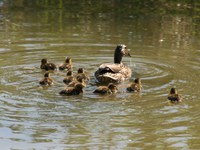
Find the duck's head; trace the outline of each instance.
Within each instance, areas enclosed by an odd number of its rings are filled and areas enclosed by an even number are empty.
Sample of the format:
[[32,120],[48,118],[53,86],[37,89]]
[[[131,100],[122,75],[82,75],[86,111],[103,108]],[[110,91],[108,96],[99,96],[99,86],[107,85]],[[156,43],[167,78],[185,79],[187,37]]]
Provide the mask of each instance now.
[[78,73],[84,73],[84,69],[83,68],[79,68],[77,72]]
[[72,72],[73,71],[69,70],[66,75],[68,76],[72,76]]
[[70,57],[67,57],[65,61],[66,63],[71,64],[72,60]]
[[137,78],[133,81],[137,84],[141,84],[141,79],[139,78]]
[[77,83],[77,85],[76,83],[74,87],[77,91],[82,92],[83,92],[83,90],[84,86],[80,83]]
[[120,64],[123,56],[127,56],[131,57],[131,56],[128,49],[127,49],[126,45],[120,44],[119,46],[118,44],[115,50],[114,57],[114,63],[116,63]]
[[116,93],[118,89],[117,90],[117,86],[113,83],[109,83],[108,86],[108,88],[113,92],[111,93]]
[[47,59],[45,58],[44,57],[41,61],[41,64],[46,64],[47,63]]
[[176,89],[175,88],[171,88],[170,93],[171,94],[177,94],[178,93]]
[[48,78],[49,77],[50,77],[49,71],[48,73],[47,71],[44,75],[44,77]]

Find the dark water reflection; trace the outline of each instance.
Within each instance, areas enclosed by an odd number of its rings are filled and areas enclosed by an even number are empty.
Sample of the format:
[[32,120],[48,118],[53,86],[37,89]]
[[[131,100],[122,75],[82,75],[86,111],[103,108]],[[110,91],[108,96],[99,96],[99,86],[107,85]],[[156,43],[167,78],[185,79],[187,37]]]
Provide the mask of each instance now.
[[[200,65],[199,33],[195,32],[200,28],[192,16],[177,14],[166,14],[162,15],[150,14],[144,14],[140,16],[117,17],[112,14],[100,13],[96,16],[90,13],[78,14],[74,11],[62,11],[62,9],[50,11],[46,10],[33,11],[27,10],[5,10],[0,15],[0,53],[0,121],[0,144],[2,149],[30,149],[35,148],[40,150],[42,146],[48,149],[130,149],[134,148],[143,149],[199,149],[200,132],[199,127],[199,89],[200,81],[198,80]],[[133,75],[131,81],[136,77],[141,77],[144,89],[140,94],[126,93],[125,88],[129,81],[119,85],[120,93],[115,95],[107,96],[99,96],[92,93],[96,86],[93,73],[101,63],[113,61],[113,51],[117,43],[125,43],[131,50],[133,58],[123,58],[124,62],[133,69]],[[66,56],[72,57],[75,71],[80,67],[84,67],[91,78],[89,84],[85,89],[83,96],[63,97],[57,93],[64,87],[62,80],[66,73],[58,71],[51,73],[56,82],[52,87],[44,89],[38,86],[38,82],[42,77],[44,72],[39,69],[41,58],[45,57],[57,64],[61,64]],[[181,104],[175,105],[169,104],[166,98],[172,85],[177,87],[184,100]]]

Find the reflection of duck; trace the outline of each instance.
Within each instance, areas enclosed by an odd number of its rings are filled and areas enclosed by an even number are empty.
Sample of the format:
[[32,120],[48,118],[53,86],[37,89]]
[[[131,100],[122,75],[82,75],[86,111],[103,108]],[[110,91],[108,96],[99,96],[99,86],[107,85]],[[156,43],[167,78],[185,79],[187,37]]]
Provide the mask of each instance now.
[[113,63],[104,64],[100,65],[99,69],[95,72],[95,77],[97,80],[98,81],[102,83],[106,83],[113,82],[118,83],[125,80],[130,78],[132,73],[131,69],[123,64],[121,61],[123,56],[129,56],[131,57],[127,48],[125,45],[118,45],[115,50],[114,57],[114,63],[112,64]]
[[44,74],[44,78],[42,80],[41,79],[39,83],[42,85],[52,85],[53,84],[53,80],[50,76],[49,72],[48,72]]
[[63,70],[68,69],[66,70],[72,69],[72,59],[69,57],[67,57],[65,61],[65,63],[64,63],[59,66],[59,70]]
[[84,92],[83,91],[84,86],[81,84],[79,83],[77,84],[73,87],[68,87],[65,89],[59,92],[60,95],[78,95]]
[[83,68],[79,68],[77,72],[76,77],[77,79],[81,78],[85,80],[85,81],[89,81],[89,77],[85,74],[85,70]]
[[66,76],[63,80],[64,83],[68,85],[68,84],[74,80],[74,78],[72,74],[72,72],[73,71],[69,70],[66,75]]
[[175,88],[171,88],[170,93],[168,96],[168,99],[173,103],[177,103],[182,101],[182,100],[180,96]]
[[136,78],[134,81],[134,83],[132,83],[127,87],[127,91],[132,92],[140,92],[142,88],[141,81],[141,79],[140,78]]
[[116,85],[112,83],[109,83],[108,86],[100,86],[92,93],[106,94],[108,94],[117,93],[117,89],[118,90]]
[[51,70],[56,70],[57,67],[56,66],[54,63],[49,63],[46,58],[43,58],[41,61],[41,63],[40,68],[43,69],[48,70],[46,71]]

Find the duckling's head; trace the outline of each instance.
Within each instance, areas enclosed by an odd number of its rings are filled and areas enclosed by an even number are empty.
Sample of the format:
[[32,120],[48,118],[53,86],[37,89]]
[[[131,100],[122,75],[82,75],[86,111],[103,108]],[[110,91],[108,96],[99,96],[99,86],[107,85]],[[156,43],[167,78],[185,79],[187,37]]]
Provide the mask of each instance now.
[[77,83],[77,85],[76,83],[74,87],[77,91],[82,92],[83,92],[83,90],[84,86],[80,83]]
[[141,79],[139,78],[137,78],[133,81],[137,84],[141,84]]
[[118,89],[117,90],[117,86],[113,83],[109,83],[108,86],[108,88],[113,92],[111,93],[116,93]]
[[79,68],[77,72],[78,73],[84,73],[84,69],[83,68]]
[[47,63],[47,59],[45,58],[44,57],[41,61],[41,64],[46,64]]
[[72,60],[70,57],[67,57],[65,61],[66,63],[71,64]]
[[72,76],[72,72],[73,71],[69,70],[66,75],[68,76]]
[[177,90],[175,88],[171,88],[170,93],[171,94],[177,94]]
[[120,44],[119,46],[118,44],[115,50],[114,57],[114,63],[116,63],[120,64],[123,56],[127,56],[131,57],[131,56],[128,49],[127,49],[126,45]]
[[48,73],[47,71],[44,75],[44,77],[50,77],[49,71]]

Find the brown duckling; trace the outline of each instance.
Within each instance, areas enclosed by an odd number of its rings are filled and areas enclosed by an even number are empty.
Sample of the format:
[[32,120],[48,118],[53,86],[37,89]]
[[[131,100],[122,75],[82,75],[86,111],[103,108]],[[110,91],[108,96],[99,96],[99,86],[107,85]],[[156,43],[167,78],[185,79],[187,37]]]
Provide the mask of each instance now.
[[50,76],[49,72],[47,72],[44,74],[44,78],[38,82],[42,85],[52,85],[54,81]]
[[67,70],[72,69],[72,59],[69,57],[68,56],[65,60],[65,63],[64,63],[59,66],[59,70]]
[[82,84],[85,88],[86,86],[86,84],[84,79],[80,78],[77,78],[72,81],[73,82],[68,83],[68,87],[73,87],[78,83]]
[[85,74],[85,70],[83,68],[79,68],[77,72],[76,77],[77,79],[80,78],[84,79],[85,81],[89,81],[89,77]]
[[108,86],[100,86],[92,93],[106,94],[118,93],[117,92],[118,88],[117,87],[114,83],[109,83]]
[[127,87],[127,91],[132,92],[140,92],[142,88],[141,81],[141,79],[140,78],[136,78],[133,83],[132,83]]
[[74,87],[68,87],[65,89],[59,92],[60,95],[69,95],[67,96],[72,95],[78,95],[82,93],[83,93],[83,89],[84,87],[81,83],[77,83]]
[[51,70],[56,70],[57,67],[56,66],[54,63],[49,63],[46,58],[43,58],[41,61],[40,69],[41,67],[41,69],[45,69],[46,71]]
[[66,76],[63,80],[64,83],[68,85],[70,83],[75,80],[74,79],[74,78],[71,70],[69,70],[66,75]]
[[175,88],[171,88],[170,93],[168,96],[168,99],[173,103],[183,102],[182,101],[182,100],[180,96]]

